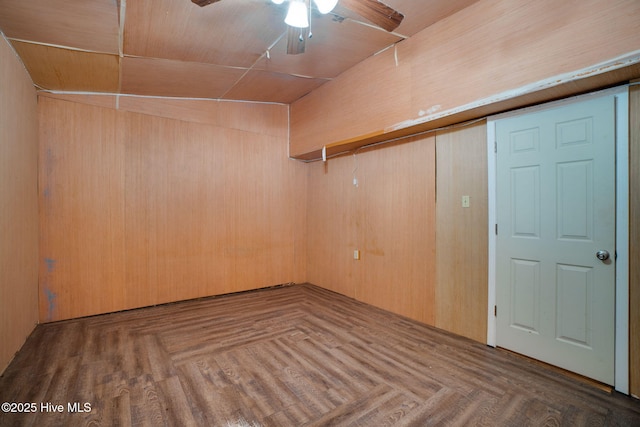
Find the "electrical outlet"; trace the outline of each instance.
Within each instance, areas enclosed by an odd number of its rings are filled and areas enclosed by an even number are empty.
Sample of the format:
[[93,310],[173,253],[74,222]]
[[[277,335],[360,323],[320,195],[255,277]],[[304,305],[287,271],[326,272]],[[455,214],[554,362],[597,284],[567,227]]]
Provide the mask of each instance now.
[[469,208],[470,206],[470,196],[466,195],[463,195],[462,198],[462,207],[465,208]]
[[354,260],[360,260],[360,251],[356,249],[355,251],[354,249],[353,256]]

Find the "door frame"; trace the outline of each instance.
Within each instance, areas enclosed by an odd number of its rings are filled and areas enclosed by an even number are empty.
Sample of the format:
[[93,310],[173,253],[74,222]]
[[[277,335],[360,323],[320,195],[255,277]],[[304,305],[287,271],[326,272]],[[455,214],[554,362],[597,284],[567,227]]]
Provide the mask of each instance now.
[[496,297],[496,244],[497,208],[496,204],[497,178],[495,122],[501,119],[518,116],[561,106],[565,106],[600,97],[613,96],[615,100],[616,126],[616,170],[615,174],[616,196],[616,233],[615,310],[615,390],[629,395],[629,272],[629,140],[629,86],[625,85],[613,88],[513,111],[487,117],[488,198],[488,270],[487,345],[496,347],[497,337],[497,319],[495,315]]

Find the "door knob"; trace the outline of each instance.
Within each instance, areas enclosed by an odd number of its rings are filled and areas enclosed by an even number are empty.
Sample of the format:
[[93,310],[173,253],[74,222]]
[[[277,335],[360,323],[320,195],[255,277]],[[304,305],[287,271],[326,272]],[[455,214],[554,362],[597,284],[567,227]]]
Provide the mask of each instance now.
[[599,250],[596,254],[596,256],[599,260],[604,261],[608,259],[609,259],[610,255],[608,251],[604,250]]

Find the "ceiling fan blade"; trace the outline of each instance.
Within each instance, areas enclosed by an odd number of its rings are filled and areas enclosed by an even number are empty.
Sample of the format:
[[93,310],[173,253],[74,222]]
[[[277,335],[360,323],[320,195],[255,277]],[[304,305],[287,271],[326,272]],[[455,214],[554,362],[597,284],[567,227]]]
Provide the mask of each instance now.
[[300,54],[305,52],[306,38],[308,29],[299,28],[288,26],[287,39],[287,54],[294,55]]
[[377,0],[340,0],[340,4],[344,7],[357,13],[374,24],[390,32],[394,30],[399,26],[405,16],[391,7]]
[[221,0],[192,0],[193,3],[196,4],[201,7],[220,1]]

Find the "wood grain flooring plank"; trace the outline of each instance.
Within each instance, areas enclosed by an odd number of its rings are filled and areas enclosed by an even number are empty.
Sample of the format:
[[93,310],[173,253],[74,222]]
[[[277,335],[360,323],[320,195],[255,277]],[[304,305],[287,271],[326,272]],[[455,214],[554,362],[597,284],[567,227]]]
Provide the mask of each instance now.
[[615,393],[608,393],[518,356],[471,341],[306,283],[189,301],[37,326],[0,379],[0,402],[90,402],[91,413],[0,413],[0,425],[39,426],[80,425],[105,426],[172,426],[176,425],[276,427],[323,426],[374,426],[478,425],[495,426],[545,425],[574,426],[640,426],[640,401]]
[[178,366],[179,376],[185,395],[191,406],[193,412],[193,416],[199,425],[214,425],[221,423],[224,418],[223,414],[231,411],[227,410],[227,406],[225,401],[219,398],[221,390],[224,390],[227,385],[215,385],[202,376],[198,366],[194,363],[187,363]]
[[457,425],[453,423],[449,423],[449,420],[455,416],[459,409],[460,402],[464,399],[464,396],[452,389],[444,387],[429,399],[425,400],[420,406],[405,418],[406,425],[424,426],[431,425]]
[[151,375],[146,374],[130,380],[130,398],[132,401],[132,408],[131,415],[133,425],[167,426],[168,424],[165,413],[166,409],[158,397],[157,387]]
[[273,400],[270,396],[260,396],[261,391],[263,391],[262,385],[247,372],[241,364],[242,357],[237,357],[236,352],[228,352],[217,355],[215,359],[222,371],[232,384],[231,386],[225,387],[220,390],[220,396],[216,399],[224,408],[223,416],[224,420],[261,418],[269,415],[274,412],[272,404]]
[[[282,409],[299,403],[290,392],[286,382],[284,379],[285,373],[291,363],[287,356],[282,354],[275,345],[262,345],[258,347],[251,347],[246,349],[254,359],[258,367],[253,374],[257,380],[260,376],[265,383],[265,387],[269,389],[269,395],[270,393],[277,402],[273,405],[274,413],[282,410]],[[260,371],[264,372],[267,375],[260,375]]]
[[331,400],[319,387],[306,377],[305,372],[288,367],[285,371],[285,375],[283,380],[287,385],[292,394],[314,414],[318,416],[336,407]]
[[[16,388],[4,388],[0,386],[0,402],[18,402],[17,398],[22,402],[30,402],[37,403],[44,402],[45,395],[54,376],[48,372],[44,372],[28,369],[16,371],[11,377],[7,378],[12,384],[16,384]],[[25,413],[15,417],[22,423],[26,424],[28,419],[32,422],[37,414],[31,414]],[[0,421],[4,418],[2,413],[0,413]],[[1,381],[5,377],[0,377]],[[1,421],[0,425],[4,425]]]
[[[305,362],[321,368],[325,376],[329,378],[333,388],[341,391],[343,395],[354,397],[363,392],[375,387],[376,383],[369,377],[360,375],[354,368],[346,363],[346,361],[334,355],[332,349],[318,343],[310,339],[300,340],[295,342],[296,358]],[[276,343],[284,348],[290,347],[283,342],[282,344],[279,339]]]
[[[97,400],[90,396],[86,396],[87,401],[91,401],[91,412],[87,413],[82,425],[101,426],[106,426],[112,423],[115,425],[126,425],[127,421],[131,426],[131,409],[128,392],[118,397],[105,397],[109,394],[108,389],[110,388],[109,384],[99,384],[93,390],[97,396],[105,396]],[[79,425],[78,420],[74,418],[75,424]]]
[[409,414],[421,405],[421,401],[415,399],[415,396],[407,396],[397,391],[392,393],[387,394],[387,399],[380,403],[374,408],[360,415],[357,420],[356,425],[361,426],[386,426],[401,425]]
[[367,372],[368,375],[378,379],[379,383],[387,383],[404,389],[418,396],[427,397],[432,395],[442,387],[432,379],[423,375],[421,371],[412,371],[395,363],[387,357],[366,346],[361,343],[352,341],[349,348],[340,348],[341,357],[349,358],[351,364],[358,366],[361,371]]
[[491,413],[491,410],[499,400],[494,394],[488,394],[481,390],[477,390],[468,395],[462,397],[457,401],[455,413],[449,415],[447,422],[452,425],[471,425],[475,424],[492,426],[491,420],[487,419],[487,415]]
[[221,339],[218,337],[209,338],[205,341],[198,344],[188,346],[181,351],[175,352],[173,359],[177,363],[194,358],[201,357],[208,354],[213,354],[228,351],[239,347],[248,346],[279,337],[281,335],[296,332],[293,328],[282,331],[275,331],[265,332],[257,330],[239,330],[237,334],[233,335],[231,334]]
[[[287,405],[292,404],[282,397],[287,388],[281,372],[270,369],[266,369],[257,358],[256,352],[250,347],[245,347],[233,352],[237,366],[234,368],[241,373],[240,378],[240,386],[245,396],[254,401],[255,406],[259,408],[261,417],[266,417],[280,410]],[[279,377],[283,384],[276,384],[275,376]],[[263,343],[262,347],[268,346],[268,343]]]
[[349,368],[341,361],[332,357],[328,351],[322,346],[310,339],[295,342],[295,352],[289,352],[289,346],[280,339],[273,344],[280,349],[280,356],[283,360],[282,364],[290,365],[294,364],[316,383],[321,384],[332,404],[337,405],[354,398],[361,392],[372,388],[375,384],[369,381],[363,382],[356,377],[348,373]]
[[[454,388],[459,382],[456,377],[457,372],[450,369],[449,358],[440,356],[435,348],[427,348],[402,345],[395,343],[392,345],[382,345],[378,343],[372,345],[375,351],[385,356],[395,364],[401,366],[405,366],[411,375],[416,375],[421,382],[421,387],[434,393],[440,390],[443,384]],[[459,391],[462,393],[468,393],[471,389],[467,386],[466,381],[460,384],[464,386]]]
[[212,356],[206,358],[200,359],[187,363],[194,364],[199,373],[208,384],[214,388],[231,386],[229,379]]
[[[112,407],[114,408],[112,417],[108,417],[114,426],[124,427],[132,425],[131,414],[131,403],[129,393],[123,393],[118,395],[112,399]],[[99,411],[92,411],[90,416],[86,425],[91,425],[90,423],[94,413],[99,413]]]
[[337,407],[329,411],[324,413],[321,417],[314,420],[310,425],[317,426],[343,426],[356,424],[361,417],[365,416],[368,411],[372,408],[376,408],[389,398],[389,394],[394,392],[393,388],[385,384],[379,384],[358,397],[359,398]]
[[177,426],[181,425],[188,426],[198,426],[193,414],[193,409],[187,399],[179,379],[177,376],[172,376],[156,382],[157,388],[158,398],[164,405],[168,425],[173,426]]
[[341,402],[342,398],[335,393],[328,392],[341,385],[340,381],[336,381],[335,377],[331,376],[329,371],[325,366],[318,364],[314,364],[312,359],[310,358],[296,346],[293,350],[283,344],[282,340],[275,340],[272,346],[268,346],[272,351],[269,357],[279,362],[280,372],[284,372],[289,377],[291,373],[296,371],[304,373],[304,377],[311,385],[312,389],[315,393],[322,394],[324,399],[329,394],[338,399],[336,400],[329,396],[329,405],[334,405]]
[[145,335],[142,339],[143,341],[152,375],[155,381],[158,381],[169,378],[174,377],[176,374],[173,363],[169,354],[165,349],[161,339],[158,335]]
[[271,427],[294,426],[308,426],[311,420],[316,418],[308,409],[305,405],[299,404],[289,406],[282,411],[273,414],[261,420],[261,427]]

